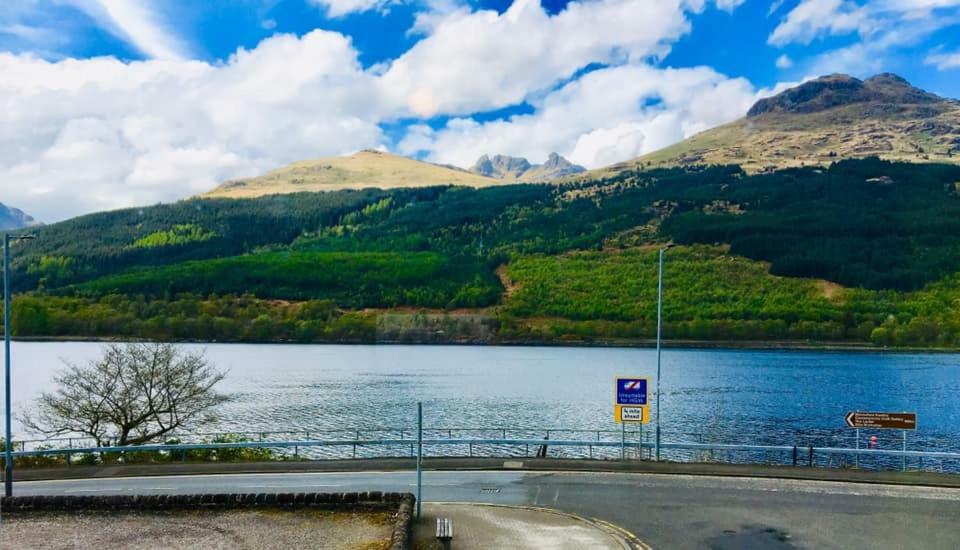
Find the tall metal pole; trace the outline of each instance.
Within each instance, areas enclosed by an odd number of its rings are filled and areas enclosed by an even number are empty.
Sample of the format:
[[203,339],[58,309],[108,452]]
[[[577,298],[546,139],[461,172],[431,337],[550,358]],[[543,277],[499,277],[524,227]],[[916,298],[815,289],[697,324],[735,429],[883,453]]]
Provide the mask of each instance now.
[[657,409],[655,431],[655,460],[660,461],[661,425],[660,421],[661,415],[661,344],[662,322],[663,271],[664,261],[664,249],[660,248],[659,253],[658,297],[657,318],[657,337],[656,341],[657,361],[656,383]]
[[416,462],[417,482],[416,509],[416,516],[419,521],[421,514],[422,492],[422,426],[423,422],[422,407],[422,402],[418,402],[418,411],[417,456]]
[[5,496],[12,497],[13,467],[14,469],[12,453],[13,449],[12,432],[11,379],[11,364],[10,351],[11,319],[9,269],[9,254],[10,234],[4,234],[3,253],[4,305],[5,369],[4,373],[5,387],[5,465],[4,482]]

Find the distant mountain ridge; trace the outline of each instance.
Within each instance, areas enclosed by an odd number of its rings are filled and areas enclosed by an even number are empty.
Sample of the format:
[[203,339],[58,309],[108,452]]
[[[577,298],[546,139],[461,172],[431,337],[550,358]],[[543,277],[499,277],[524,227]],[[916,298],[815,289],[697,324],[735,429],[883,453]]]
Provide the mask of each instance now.
[[405,187],[422,187],[440,185],[456,185],[479,187],[502,184],[501,180],[486,177],[458,168],[434,164],[375,150],[364,150],[348,156],[330,157],[300,161],[256,177],[228,181],[201,196],[209,198],[253,198],[265,195],[370,188],[387,189]]
[[33,226],[42,225],[31,216],[16,208],[10,207],[0,203],[0,231],[6,231],[20,229]]
[[497,154],[491,157],[487,155],[481,156],[469,171],[479,175],[510,181],[531,182],[544,182],[584,172],[587,170],[583,167],[572,163],[554,151],[543,164],[538,165],[532,164],[525,158]]
[[938,96],[915,87],[896,74],[885,73],[863,80],[841,74],[828,75],[808,81],[773,96],[758,100],[741,119],[700,133],[681,142],[626,162],[586,173],[585,178],[602,177],[628,169],[644,169],[657,167],[714,164],[736,164],[751,172],[807,165],[826,165],[839,159],[875,156],[889,160],[916,162],[960,162],[960,102]]

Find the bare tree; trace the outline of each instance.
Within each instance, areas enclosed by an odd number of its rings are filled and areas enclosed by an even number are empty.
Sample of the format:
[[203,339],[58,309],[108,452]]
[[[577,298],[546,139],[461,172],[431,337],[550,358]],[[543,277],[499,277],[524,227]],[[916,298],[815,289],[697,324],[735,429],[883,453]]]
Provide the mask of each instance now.
[[105,346],[102,357],[82,366],[70,364],[53,379],[59,386],[54,393],[44,393],[39,397],[35,414],[24,416],[21,421],[30,429],[51,436],[73,434],[83,434],[94,438],[100,447],[112,440],[118,445],[136,445],[151,442],[174,430],[210,422],[214,417],[215,409],[232,398],[214,391],[214,387],[226,375],[209,364],[203,353],[188,353],[170,344],[128,344]]

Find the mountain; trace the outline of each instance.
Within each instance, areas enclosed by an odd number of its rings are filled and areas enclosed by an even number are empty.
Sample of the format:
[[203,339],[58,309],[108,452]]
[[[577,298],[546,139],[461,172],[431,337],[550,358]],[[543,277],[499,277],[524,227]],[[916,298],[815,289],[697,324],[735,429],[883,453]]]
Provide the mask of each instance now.
[[389,189],[403,187],[422,187],[448,184],[475,187],[495,185],[503,182],[453,167],[442,166],[374,150],[365,150],[349,156],[322,158],[297,162],[256,177],[228,181],[202,196],[206,198],[250,198],[274,194],[370,188]]
[[14,230],[32,226],[41,225],[35,219],[18,209],[0,204],[0,230]]
[[279,194],[243,200],[198,199],[92,214],[36,229],[38,239],[21,244],[13,260],[15,335],[233,341],[340,342],[624,343],[645,341],[656,334],[657,250],[673,242],[664,267],[666,319],[664,334],[679,340],[790,342],[960,348],[960,163],[898,163],[871,158],[842,160],[829,165],[750,174],[733,165],[627,172],[577,185],[512,185],[346,190],[323,193]]
[[679,143],[632,160],[590,173],[598,176],[621,170],[665,166],[707,164],[738,164],[750,172],[805,165],[825,165],[838,159],[877,156],[885,159],[913,162],[960,162],[960,101],[943,98],[917,88],[897,75],[886,73],[862,80],[841,73],[820,77],[756,102],[744,118],[703,132]]
[[535,182],[544,182],[584,172],[586,168],[572,163],[555,152],[550,154],[545,164],[536,165],[532,164],[525,158],[497,154],[492,157],[485,155],[479,158],[470,171],[478,175],[510,181]]

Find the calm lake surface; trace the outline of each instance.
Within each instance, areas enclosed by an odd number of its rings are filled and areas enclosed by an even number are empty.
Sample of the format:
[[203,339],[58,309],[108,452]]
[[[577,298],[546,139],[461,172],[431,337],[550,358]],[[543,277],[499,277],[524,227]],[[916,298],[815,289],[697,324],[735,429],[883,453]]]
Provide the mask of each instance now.
[[[415,427],[417,401],[424,402],[425,426],[449,428],[500,427],[536,430],[551,428],[616,430],[611,405],[614,375],[655,376],[656,354],[651,349],[447,346],[258,345],[218,344],[189,346],[205,350],[210,361],[229,372],[220,389],[238,396],[209,431],[298,431],[349,428]],[[844,415],[848,410],[917,411],[918,431],[909,435],[911,448],[960,449],[960,355],[666,349],[663,354],[663,426],[666,439],[789,444],[853,444],[853,431],[842,428]],[[13,344],[13,389],[15,410],[25,411],[40,392],[54,389],[50,381],[66,360],[81,363],[99,355],[101,343],[21,343]],[[900,432],[880,433],[883,442],[899,442]],[[17,438],[27,436],[16,426]]]

